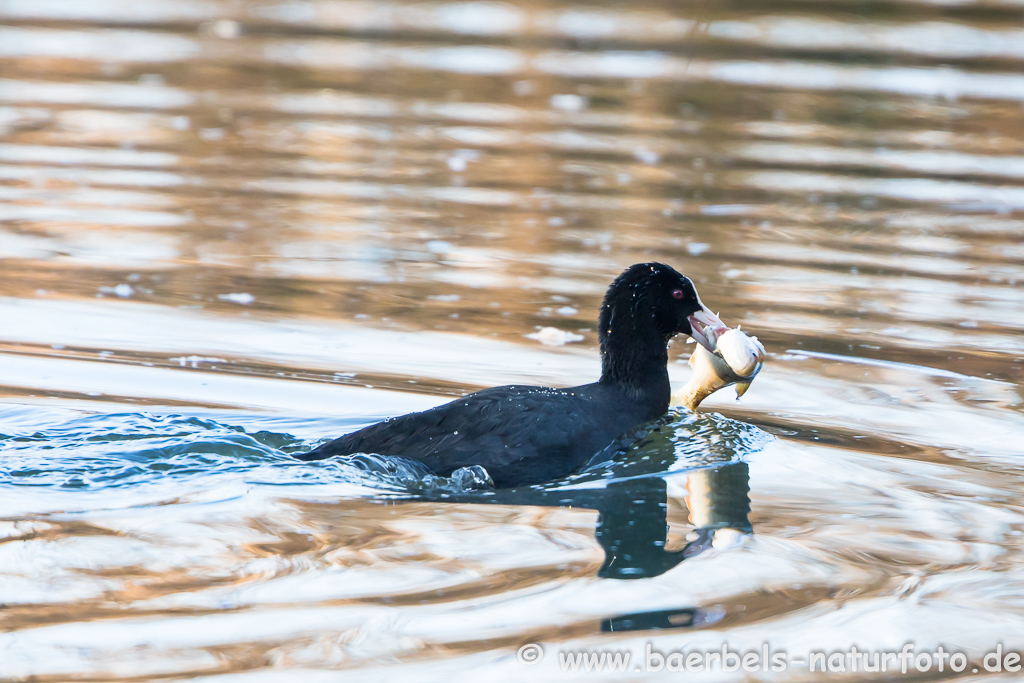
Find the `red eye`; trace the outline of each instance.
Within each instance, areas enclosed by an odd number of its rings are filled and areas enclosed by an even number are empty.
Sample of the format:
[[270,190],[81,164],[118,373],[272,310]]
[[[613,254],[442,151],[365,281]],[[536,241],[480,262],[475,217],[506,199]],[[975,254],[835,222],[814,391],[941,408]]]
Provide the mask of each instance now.
[[684,294],[682,290],[681,289],[677,289],[672,292],[673,299],[674,298],[678,300],[683,298]]

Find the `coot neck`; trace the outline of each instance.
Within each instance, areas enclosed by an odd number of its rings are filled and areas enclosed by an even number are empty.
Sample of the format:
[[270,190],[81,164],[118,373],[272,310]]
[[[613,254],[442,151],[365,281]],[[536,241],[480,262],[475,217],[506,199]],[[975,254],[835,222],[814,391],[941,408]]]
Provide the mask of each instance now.
[[628,324],[616,325],[613,318],[611,324],[601,329],[602,384],[612,385],[621,389],[632,399],[646,405],[653,418],[665,413],[668,409],[671,392],[667,368],[667,339],[651,326],[643,327],[633,326],[630,320]]

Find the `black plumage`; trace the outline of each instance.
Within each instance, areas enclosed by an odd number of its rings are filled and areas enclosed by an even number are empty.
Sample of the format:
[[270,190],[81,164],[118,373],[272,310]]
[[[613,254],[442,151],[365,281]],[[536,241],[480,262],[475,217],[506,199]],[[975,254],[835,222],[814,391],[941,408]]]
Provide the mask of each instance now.
[[570,474],[622,434],[667,412],[671,392],[667,369],[667,342],[678,333],[691,334],[702,343],[707,343],[699,328],[722,323],[701,304],[692,282],[667,265],[656,262],[632,265],[611,284],[602,303],[599,324],[602,374],[598,382],[565,389],[530,386],[503,386],[482,390],[428,410],[389,419],[331,441],[296,457],[306,461],[356,453],[394,455],[420,461],[437,474],[446,475],[461,467],[483,465],[499,488],[539,483]]

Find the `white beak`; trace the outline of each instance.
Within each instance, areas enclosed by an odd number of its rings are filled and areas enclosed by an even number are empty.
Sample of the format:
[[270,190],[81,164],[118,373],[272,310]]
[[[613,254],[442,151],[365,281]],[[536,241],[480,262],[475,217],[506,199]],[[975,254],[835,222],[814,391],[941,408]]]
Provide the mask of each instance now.
[[718,317],[703,305],[701,309],[687,317],[691,327],[691,335],[697,342],[711,353],[714,354],[716,350],[716,342],[718,337],[729,329]]

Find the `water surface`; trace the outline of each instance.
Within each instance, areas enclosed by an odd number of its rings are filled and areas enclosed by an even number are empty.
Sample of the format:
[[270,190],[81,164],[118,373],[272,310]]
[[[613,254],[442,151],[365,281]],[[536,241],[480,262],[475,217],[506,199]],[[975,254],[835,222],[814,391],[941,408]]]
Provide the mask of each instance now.
[[[1024,348],[1024,8],[1018,1],[849,3],[479,2],[0,0],[0,668],[0,677],[41,681],[204,680],[561,679],[558,650],[759,650],[765,643],[796,658],[812,650],[963,650],[976,662],[993,649],[1024,650],[1023,394]],[[483,492],[374,456],[308,464],[288,454],[374,421],[500,383],[579,384],[597,376],[596,311],[607,283],[629,263],[656,258],[692,276],[705,303],[765,342],[769,365],[739,404],[724,390],[698,416],[677,410],[616,459],[545,487]],[[688,348],[680,338],[670,349],[672,381],[686,381]],[[543,643],[545,660],[527,669],[515,656],[525,643]],[[549,326],[576,336],[560,347],[527,336]],[[804,666],[760,678],[811,679]],[[888,681],[881,672],[845,676]]]

